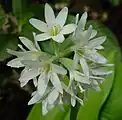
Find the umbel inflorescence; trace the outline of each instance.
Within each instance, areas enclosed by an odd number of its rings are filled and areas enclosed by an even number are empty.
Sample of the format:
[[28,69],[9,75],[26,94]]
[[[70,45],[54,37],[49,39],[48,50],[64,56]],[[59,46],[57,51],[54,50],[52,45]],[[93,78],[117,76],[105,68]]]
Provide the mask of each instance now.
[[[76,105],[76,101],[83,105],[83,101],[85,94],[84,94],[89,88],[94,89],[98,91],[100,90],[99,84],[104,80],[104,76],[113,72],[107,69],[112,65],[108,63],[107,59],[97,51],[105,49],[101,44],[106,40],[106,36],[96,37],[97,31],[92,28],[91,24],[86,30],[87,12],[83,13],[83,14],[79,20],[79,14],[76,15],[76,19],[75,23],[65,25],[67,19],[68,13],[68,8],[64,7],[58,14],[55,18],[54,12],[49,4],[45,4],[45,22],[39,20],[32,17],[29,21],[32,25],[34,27],[40,31],[40,34],[33,33],[34,42],[25,37],[19,37],[20,40],[25,47],[19,44],[21,51],[16,51],[8,49],[7,52],[17,57],[13,60],[9,61],[7,65],[12,67],[17,68],[23,67],[24,68],[21,73],[19,79],[21,87],[25,86],[29,80],[33,80],[33,83],[36,89],[32,94],[32,98],[27,104],[42,103],[42,114],[44,115],[51,109],[56,105],[63,106],[63,104],[70,104],[74,107]],[[40,43],[48,40],[52,46],[53,50],[53,54],[47,52],[41,49],[40,45],[38,43],[40,40]],[[69,43],[65,49],[62,49],[67,41]]]

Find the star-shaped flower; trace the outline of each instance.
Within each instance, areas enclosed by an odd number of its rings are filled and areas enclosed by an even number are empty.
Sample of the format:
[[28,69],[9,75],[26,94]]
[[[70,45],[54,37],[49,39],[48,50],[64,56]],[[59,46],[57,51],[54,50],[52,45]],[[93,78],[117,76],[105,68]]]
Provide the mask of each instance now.
[[37,35],[36,38],[37,41],[42,41],[47,40],[51,38],[55,41],[61,43],[63,42],[65,38],[64,39],[64,35],[71,33],[74,31],[75,31],[75,30],[77,26],[76,24],[71,24],[65,25],[66,20],[68,15],[68,8],[66,7],[63,8],[55,18],[55,16],[54,12],[50,5],[46,3],[45,6],[45,17],[46,23],[37,19],[33,18],[32,18],[29,20],[32,25],[37,29],[42,32],[44,32],[44,33]]

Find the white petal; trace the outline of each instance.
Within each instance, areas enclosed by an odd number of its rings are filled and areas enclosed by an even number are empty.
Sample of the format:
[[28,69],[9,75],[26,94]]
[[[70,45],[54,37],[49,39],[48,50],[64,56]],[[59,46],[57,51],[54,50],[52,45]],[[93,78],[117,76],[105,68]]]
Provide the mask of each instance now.
[[7,49],[7,52],[12,55],[16,56],[21,57],[24,55],[26,55],[24,54],[28,52],[22,52],[16,51],[9,49]]
[[30,60],[34,61],[38,60],[39,56],[40,58],[41,52],[39,51],[31,51],[33,52],[29,51],[26,53],[25,51],[23,54],[23,60]]
[[112,73],[114,71],[111,71],[104,67],[102,67],[100,68],[92,69],[92,74],[97,75],[107,75]]
[[79,83],[78,86],[80,90],[81,94],[82,93],[85,91],[81,85]]
[[103,64],[107,63],[107,59],[103,56],[96,52],[97,53],[93,54],[92,59],[97,63]]
[[46,115],[48,113],[47,106],[47,99],[46,99],[42,101],[42,115]]
[[79,72],[77,70],[74,75],[75,79],[75,81],[82,82],[80,83],[90,84],[89,78],[88,80],[85,76],[81,76],[83,75]]
[[79,55],[76,53],[75,52],[73,59],[73,68],[76,69],[78,64],[79,59]]
[[42,32],[47,32],[48,30],[47,24],[42,21],[39,20],[34,18],[31,18],[29,21],[35,28]]
[[103,66],[107,67],[111,67],[115,65],[113,64],[104,64]]
[[93,48],[101,45],[106,39],[106,37],[104,36],[100,37],[99,37],[89,41],[88,46],[89,49],[93,49]]
[[92,30],[92,32],[89,40],[93,38],[97,35],[97,31],[96,30]]
[[44,72],[39,76],[38,80],[38,84],[37,88],[40,96],[43,96],[46,90],[49,80],[48,74],[45,72]]
[[55,22],[55,17],[54,12],[50,5],[46,3],[45,6],[45,16],[46,24],[47,22],[48,26],[52,26],[53,22]]
[[63,90],[61,84],[61,83],[57,74],[53,72],[51,76],[51,81],[54,86],[56,90],[62,94],[63,94]]
[[23,57],[23,60],[31,60],[29,59],[33,60],[37,60],[41,53],[40,51],[30,51],[22,52],[16,51],[9,49],[7,49],[7,52],[18,57]]
[[79,103],[83,106],[83,100],[76,96],[74,96]]
[[27,69],[23,71],[22,72],[20,76],[19,81],[22,83],[24,83],[22,87],[30,80],[36,77],[40,74],[40,70],[38,69],[28,69],[27,71]]
[[29,38],[23,37],[19,37],[20,41],[31,51],[37,51],[37,50],[34,45],[33,42],[28,39]]
[[89,68],[87,63],[85,59],[84,58],[80,58],[80,63],[84,74],[87,78],[88,80],[89,78]]
[[65,69],[62,67],[55,64],[52,64],[52,71],[58,74],[65,75],[67,73],[66,69]]
[[86,58],[96,63],[102,64],[106,64],[107,63],[107,59],[106,58],[95,51],[93,51],[87,50],[87,52],[86,50],[84,54]]
[[34,42],[35,40],[35,45],[38,50],[41,50],[39,45],[36,39],[36,34],[37,33],[33,32]]
[[47,104],[47,109],[48,111],[52,110],[55,106],[54,104]]
[[26,67],[31,68],[36,68],[34,69],[41,67],[41,62],[37,61],[27,60],[22,60],[22,62]]
[[105,79],[102,77],[90,76],[90,79],[101,80],[103,81]]
[[78,27],[80,27],[80,29],[84,29],[84,28],[86,24],[87,18],[88,17],[87,12],[84,12],[82,15],[78,24]]
[[59,25],[60,25],[61,29],[63,27],[66,21],[68,13],[68,8],[66,7],[64,7],[59,13],[56,18],[56,24]]
[[90,38],[92,33],[92,27],[91,24],[86,32],[85,36],[85,40],[87,40],[87,42]]
[[35,92],[32,92],[31,96],[35,96],[37,93],[37,91],[33,91]]
[[59,95],[59,91],[58,93],[56,89],[55,89],[48,95],[47,100],[48,98],[48,104],[53,104],[57,99]]
[[76,98],[75,98],[71,96],[71,104],[74,108],[76,104]]
[[38,102],[41,98],[37,92],[31,99],[28,103],[28,105],[34,104]]
[[77,27],[77,25],[75,24],[67,24],[69,25],[65,25],[61,31],[60,34],[68,34],[74,32]]
[[74,79],[74,75],[73,71],[69,71],[69,79],[70,79],[67,89],[69,89],[70,88],[72,84]]
[[[71,97],[71,105],[74,107],[76,104],[76,98],[72,96]],[[72,86],[71,88],[71,92],[74,96],[74,92]]]
[[16,58],[12,60],[7,63],[8,66],[17,68],[24,67],[24,65],[20,62],[24,59],[22,57],[20,58]]
[[23,47],[22,45],[18,44],[18,46],[22,51],[26,52],[26,51]]
[[[88,43],[88,40],[85,39],[85,34],[86,34],[86,31],[82,31],[83,30],[77,29],[75,30],[75,32],[73,33],[75,35],[73,36],[74,42],[76,42],[76,44],[80,46],[80,45],[83,46],[86,45],[86,43]],[[75,34],[74,33],[75,33]]]
[[79,14],[76,15],[75,24],[77,24],[79,20]]
[[33,77],[33,83],[36,88],[38,84],[36,76],[34,79]]
[[104,49],[104,47],[100,45],[101,46],[94,47],[95,49],[100,50]]
[[97,81],[95,80],[93,80],[91,86],[91,87],[97,91],[101,91],[101,90]]
[[53,36],[52,39],[57,42],[60,43],[62,43],[64,40],[65,39],[63,35],[61,34],[56,35],[58,36]]
[[44,33],[36,35],[35,39],[38,41],[44,41],[50,39],[52,37],[47,33]]

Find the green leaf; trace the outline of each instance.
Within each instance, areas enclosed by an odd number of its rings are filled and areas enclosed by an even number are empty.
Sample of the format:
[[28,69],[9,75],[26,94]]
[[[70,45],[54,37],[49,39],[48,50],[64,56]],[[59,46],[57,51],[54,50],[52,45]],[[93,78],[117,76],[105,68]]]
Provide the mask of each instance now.
[[12,0],[12,7],[13,13],[16,17],[19,31],[20,33],[22,29],[22,26],[26,24],[26,22],[27,24],[29,20],[33,15],[34,14],[29,11],[29,7],[26,0]]
[[35,15],[33,16],[39,19],[44,20],[44,5],[43,4],[33,3],[34,4],[30,4],[29,7],[29,11]]
[[51,43],[50,40],[46,40],[48,41],[44,41],[40,42],[40,46],[42,51],[52,54],[54,54],[54,51]]
[[12,0],[12,5],[13,13],[16,17],[21,18],[26,9],[27,5],[26,7],[26,1],[24,0]]
[[6,15],[1,5],[0,6],[0,29],[1,29],[3,24],[5,23]]
[[112,0],[110,1],[113,6],[118,6],[120,4],[120,0]]
[[74,45],[73,41],[69,38],[71,37],[68,38],[63,41],[64,42],[60,44],[59,47],[60,52],[62,52],[66,53],[66,52],[70,47]]
[[41,104],[37,104],[35,105],[34,105],[27,119],[28,120],[42,120],[41,109]]
[[103,106],[100,112],[99,116],[99,120],[121,120],[122,118],[122,94],[121,96],[122,92],[122,73],[121,75],[122,69],[122,61],[121,63],[119,62],[116,67],[116,70],[114,83],[110,94],[107,100]]
[[[99,111],[101,108],[103,104],[107,98],[107,97],[109,94],[113,84],[114,78],[114,72],[111,75],[107,76],[105,80],[101,85],[101,91],[99,92],[93,90],[89,90],[88,93],[88,100],[84,100],[84,106],[81,106],[81,107],[78,113],[77,120],[98,120],[99,112]],[[113,55],[112,54],[110,58],[114,60],[115,56],[114,57],[115,53],[112,53]],[[114,70],[114,66],[112,70],[114,71]]]
[[18,40],[16,35],[0,35],[0,61],[2,61],[7,58],[11,56],[12,55],[8,54],[6,49],[8,48],[11,49],[16,50],[17,48]]
[[68,15],[67,19],[66,24],[75,23],[75,17],[72,15]]
[[69,114],[70,110],[69,106],[66,106],[65,104],[64,109],[66,111],[62,111],[58,106],[54,108],[50,111],[46,114],[48,115],[43,116],[42,113],[41,108],[41,104],[37,104],[33,106],[35,107],[32,108],[32,110],[29,115],[27,119],[28,120],[70,120],[69,117],[70,117]]
[[[77,120],[98,120],[99,118],[100,111],[103,105],[107,99],[110,94],[112,87],[114,83],[115,71],[115,67],[112,68],[113,72],[113,73],[105,78],[105,80],[101,85],[101,90],[102,91],[98,92],[91,90],[88,91],[88,102],[86,99],[84,102],[84,106],[80,108],[77,118]],[[110,30],[103,25],[97,23],[93,21],[91,21],[87,24],[89,25],[93,25],[93,28],[98,31],[98,36],[107,36],[107,40],[106,41],[104,44],[105,49],[104,52],[101,52],[103,55],[107,57],[110,63],[114,63],[116,67],[116,61],[120,61],[121,57],[119,56],[121,56],[117,41],[116,37],[113,34]]]

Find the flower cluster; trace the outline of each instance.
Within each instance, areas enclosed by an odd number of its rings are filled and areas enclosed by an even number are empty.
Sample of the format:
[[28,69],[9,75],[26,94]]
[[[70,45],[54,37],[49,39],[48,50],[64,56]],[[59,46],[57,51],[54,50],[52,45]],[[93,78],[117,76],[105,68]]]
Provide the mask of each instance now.
[[[86,27],[87,15],[86,11],[81,17],[79,21],[79,15],[76,15],[76,19],[75,23],[65,25],[68,14],[68,8],[66,7],[62,9],[56,17],[55,16],[54,12],[51,7],[47,4],[45,4],[45,19],[46,23],[32,17],[29,21],[34,27],[43,33],[39,34],[33,33],[34,40],[33,42],[25,37],[19,37],[20,41],[24,44],[25,47],[19,44],[21,51],[16,51],[8,49],[7,52],[18,57],[10,61],[9,61],[7,65],[16,68],[25,67],[21,73],[19,80],[22,87],[26,85],[29,80],[33,80],[33,83],[36,89],[32,94],[32,98],[27,104],[42,103],[42,114],[44,115],[51,109],[56,105],[63,106],[63,104],[70,104],[74,107],[76,105],[76,101],[83,105],[83,101],[85,94],[84,94],[89,88],[94,89],[98,91],[100,90],[99,84],[104,80],[104,76],[113,72],[107,68],[113,65],[108,63],[107,59],[97,51],[101,50],[105,48],[101,44],[106,40],[106,36],[96,37],[97,31],[93,29],[94,28],[90,25],[87,30]],[[51,54],[41,49],[40,44],[39,46],[38,41],[50,40],[54,52],[55,53]],[[67,47],[63,48],[67,40],[70,44]],[[65,38],[64,35],[68,35]]]

